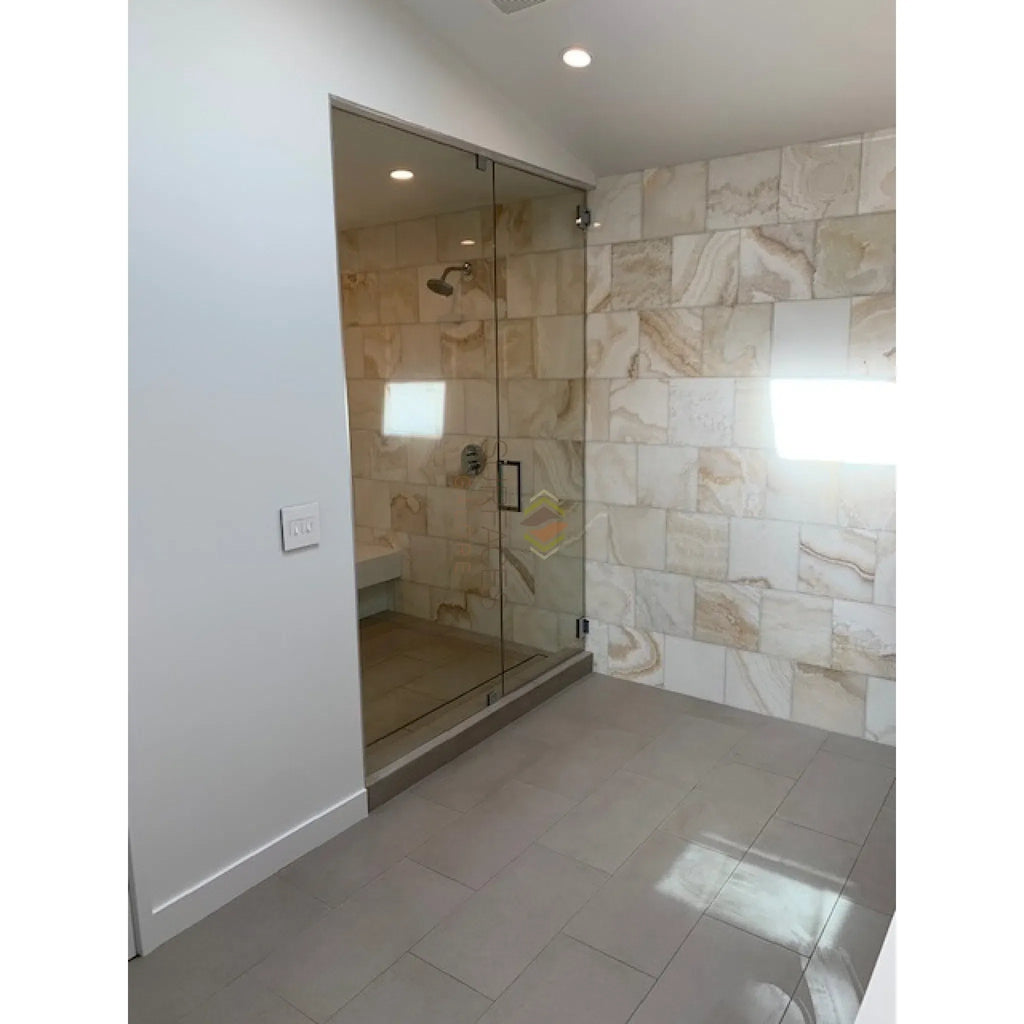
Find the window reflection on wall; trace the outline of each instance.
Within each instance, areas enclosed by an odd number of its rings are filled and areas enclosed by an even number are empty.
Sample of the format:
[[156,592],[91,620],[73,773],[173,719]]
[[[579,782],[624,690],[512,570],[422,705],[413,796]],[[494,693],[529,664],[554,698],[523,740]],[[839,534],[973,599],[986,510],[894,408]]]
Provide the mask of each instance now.
[[384,400],[382,431],[383,436],[439,438],[444,432],[445,381],[391,381],[386,384]]

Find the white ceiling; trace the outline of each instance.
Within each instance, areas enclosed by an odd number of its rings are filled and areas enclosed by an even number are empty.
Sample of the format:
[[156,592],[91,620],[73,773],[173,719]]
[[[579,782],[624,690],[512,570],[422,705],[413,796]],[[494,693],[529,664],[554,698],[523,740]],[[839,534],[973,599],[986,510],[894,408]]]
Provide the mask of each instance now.
[[[895,43],[894,0],[551,0],[511,15],[501,14],[489,0],[400,0],[475,73],[521,105],[524,112],[602,175],[833,137],[890,126],[895,123]],[[589,68],[573,72],[560,62],[560,51],[572,44],[585,46],[595,58]]]

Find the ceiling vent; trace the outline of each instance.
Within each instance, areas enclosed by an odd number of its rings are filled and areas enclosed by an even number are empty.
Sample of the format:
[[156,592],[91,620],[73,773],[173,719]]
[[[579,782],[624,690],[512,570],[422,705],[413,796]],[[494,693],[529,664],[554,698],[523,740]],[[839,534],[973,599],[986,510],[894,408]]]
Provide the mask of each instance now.
[[491,0],[494,6],[503,14],[510,15],[530,8],[544,2],[544,0]]

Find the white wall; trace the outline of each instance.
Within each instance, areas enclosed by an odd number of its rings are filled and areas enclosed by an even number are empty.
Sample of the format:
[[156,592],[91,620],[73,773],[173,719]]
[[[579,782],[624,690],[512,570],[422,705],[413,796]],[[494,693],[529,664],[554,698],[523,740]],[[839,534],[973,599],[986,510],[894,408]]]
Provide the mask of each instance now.
[[[130,836],[142,951],[152,948],[365,814],[358,688],[350,477],[333,224],[328,97],[329,93],[573,177],[590,179],[590,171],[481,86],[463,80],[459,62],[432,45],[419,25],[387,0],[135,0],[130,9]],[[282,504],[320,501],[323,540],[319,548],[282,555],[276,515]]]

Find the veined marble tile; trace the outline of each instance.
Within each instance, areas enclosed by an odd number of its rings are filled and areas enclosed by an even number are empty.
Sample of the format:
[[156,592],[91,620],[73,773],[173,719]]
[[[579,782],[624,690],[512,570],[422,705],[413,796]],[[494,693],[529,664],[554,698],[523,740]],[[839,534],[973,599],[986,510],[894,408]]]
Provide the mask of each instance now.
[[385,437],[374,433],[370,453],[370,476],[377,480],[404,481],[408,476],[406,439],[398,437]]
[[664,685],[664,673],[663,636],[656,632],[608,624],[608,673],[619,678],[660,687]]
[[896,702],[895,681],[876,677],[868,677],[864,738],[891,745],[896,745]]
[[586,387],[586,439],[588,443],[595,441],[608,441],[610,426],[610,387],[611,381],[607,379],[588,379]]
[[353,477],[369,478],[372,474],[370,468],[371,464],[370,455],[374,437],[379,436],[376,431],[351,429],[350,435],[351,473]]
[[366,328],[352,325],[343,329],[342,336],[342,342],[346,379],[359,379],[366,376],[365,368],[363,335]]
[[739,274],[740,233],[736,231],[717,232],[674,236],[672,242],[671,304],[678,306],[730,305],[737,301]]
[[[478,208],[451,213],[441,214],[436,217],[436,226],[438,253],[437,259],[451,263],[458,263],[486,255],[484,242],[481,212]],[[472,239],[474,244],[469,246],[463,246],[461,241]]]
[[636,570],[636,626],[679,637],[693,637],[695,590],[693,578],[675,573],[645,570]]
[[369,270],[378,270],[396,267],[396,228],[394,224],[387,225],[377,225],[358,229],[356,233],[356,243],[358,247],[363,268]]
[[734,443],[737,447],[771,449],[775,447],[775,437],[772,413],[769,381],[765,379],[737,379],[735,386],[735,395],[733,437]]
[[399,326],[400,349],[400,361],[395,373],[396,377],[407,380],[420,379],[437,380],[442,378],[441,365],[441,342],[440,325],[432,323],[404,324]]
[[511,318],[556,315],[558,303],[558,263],[557,254],[549,252],[508,256],[507,262],[507,315]]
[[838,517],[839,525],[860,528],[893,531],[896,526],[896,479],[895,466],[843,464],[839,470],[839,494]]
[[799,524],[755,519],[732,519],[729,531],[729,565],[728,580],[732,582],[792,591],[797,587],[797,557],[800,529]]
[[669,381],[669,439],[671,443],[701,446],[723,446],[731,443],[735,387],[734,381],[726,379],[711,379],[695,378]]
[[390,484],[386,481],[353,479],[353,494],[354,517],[355,525],[387,530],[390,524]]
[[534,362],[534,333],[535,321],[530,318],[498,321],[498,354],[501,376],[505,378],[535,378],[536,374]]
[[459,540],[466,540],[469,535],[467,513],[466,491],[462,488],[428,486],[427,491],[427,531],[431,536]]
[[872,532],[805,524],[800,528],[799,591],[859,601],[871,601],[874,588],[876,560],[876,539]]
[[782,150],[779,204],[779,215],[781,221],[804,221],[848,215],[857,213],[861,155],[861,140],[858,136],[834,141],[787,146]]
[[590,630],[585,639],[585,650],[592,654],[594,672],[608,675],[608,626],[591,618],[590,625]]
[[557,618],[550,611],[523,605],[511,605],[514,642],[538,648],[543,651],[555,653],[558,649]]
[[338,249],[339,267],[342,272],[347,273],[357,272],[363,269],[356,230],[352,229],[338,232]]
[[858,211],[864,213],[895,210],[895,129],[886,129],[864,135]]
[[685,446],[640,444],[638,448],[638,503],[643,506],[695,512],[697,505],[698,469],[698,448]]
[[706,579],[725,580],[728,569],[729,539],[729,521],[724,517],[669,511],[666,522],[666,568],[670,571],[683,573]]
[[591,230],[597,242],[606,243],[639,240],[642,236],[643,172],[632,172],[623,175],[607,176],[598,179],[596,188],[589,193],[588,201],[592,216]]
[[670,302],[672,271],[672,245],[669,239],[661,239],[618,243],[612,246],[612,308],[620,310],[627,309],[648,309],[668,306]]
[[533,570],[535,561],[528,553],[514,550],[506,546],[503,553],[503,581],[506,599],[515,604],[533,604],[535,595],[536,583]]
[[767,303],[721,307],[709,306],[703,308],[703,330],[702,375],[706,377],[720,377],[767,376],[769,367],[769,359],[772,341],[772,307]]
[[636,364],[639,340],[639,315],[634,311],[589,314],[586,322],[587,378],[627,378],[636,376]]
[[712,228],[731,228],[774,223],[778,222],[779,191],[781,154],[779,148],[717,159],[709,161],[707,227]]
[[814,269],[815,225],[811,222],[763,226],[743,229],[740,234],[738,301],[742,303],[758,303],[811,298]]
[[584,374],[584,331],[582,315],[537,317],[535,328],[535,358],[537,373],[540,378],[582,378]]
[[379,302],[378,275],[374,272],[359,272],[357,273],[343,273],[341,278],[342,288],[342,306],[343,326],[374,324],[379,323]]
[[689,639],[666,635],[664,651],[665,664],[664,685],[666,689],[701,699],[725,703],[725,647],[703,643]]
[[777,378],[807,378],[824,379],[845,377],[847,370],[850,327],[850,300],[845,298],[775,303],[771,352],[771,376]]
[[836,600],[833,612],[833,667],[891,679],[895,678],[896,651],[895,608]]
[[469,278],[461,278],[459,288],[459,309],[460,319],[489,321],[493,319],[496,311],[498,318],[504,318],[507,314],[507,266],[505,260],[499,260],[496,265],[492,259],[474,259],[470,261],[472,270]]
[[594,561],[608,563],[608,519],[607,506],[603,503],[588,500],[585,504],[584,513],[586,541],[586,555]]
[[645,170],[643,174],[643,237],[656,238],[704,231],[706,217],[708,165],[706,161]]
[[583,442],[567,440],[535,440],[533,444],[533,491],[546,490],[563,502],[583,500],[583,475]]
[[536,583],[536,606],[554,612],[571,612],[577,616],[583,604],[585,580],[584,575],[584,565],[581,558],[563,555],[560,551],[546,559],[535,559],[534,572]]
[[609,556],[614,563],[640,568],[663,569],[665,565],[666,551],[666,514],[665,510],[630,507],[611,507],[608,511],[609,533]]
[[554,195],[535,198],[531,201],[532,209],[532,244],[535,251],[572,249],[582,244],[582,234],[576,224],[576,209],[579,204],[579,194],[574,190],[565,190]]
[[508,381],[508,397],[507,408],[509,423],[508,435],[516,437],[553,438],[582,440],[585,414],[583,380],[578,378],[573,380],[532,380],[512,379]]
[[461,323],[443,324],[440,329],[441,359],[442,376],[449,381],[453,379],[485,379],[493,382],[495,361],[493,336],[486,321],[468,320]]
[[765,514],[767,478],[767,460],[764,452],[756,449],[716,448],[701,448],[699,459],[698,496],[698,511],[741,517],[759,517]]
[[765,591],[761,602],[760,635],[759,649],[764,652],[819,666],[829,667],[832,659],[833,602],[828,598],[777,591]]
[[894,294],[852,298],[848,362],[848,374],[881,379],[894,379],[896,374],[896,319]]
[[814,281],[814,294],[816,298],[895,292],[895,213],[875,213],[821,221],[818,225],[816,240],[816,269]]
[[497,398],[493,382],[485,380],[467,380],[462,382],[464,393],[464,411],[465,433],[472,435],[495,435],[497,422]]
[[611,382],[609,396],[610,426],[610,437],[611,441],[663,444],[667,439],[668,413],[668,383],[660,380],[616,380]]
[[860,674],[835,670],[799,663],[795,667],[792,716],[793,721],[861,738],[864,730],[867,683],[866,677]]
[[392,483],[390,490],[391,498],[390,524],[392,529],[410,534],[427,534],[427,491],[426,487],[403,483]]
[[425,619],[431,618],[430,590],[429,586],[412,582],[408,580],[399,579],[395,581],[395,610],[401,613]]
[[510,202],[500,202],[496,204],[496,224],[495,247],[499,255],[516,255],[533,251],[533,208],[530,200],[518,200]]
[[419,282],[417,268],[412,267],[400,269],[392,269],[380,272],[378,277],[379,297],[379,313],[381,322],[389,324],[414,323],[419,320]]
[[586,445],[586,477],[588,498],[600,502],[624,505],[637,505],[637,448],[636,444],[592,443],[588,441]]
[[602,621],[623,626],[635,626],[635,599],[636,591],[635,570],[631,567],[613,564],[608,562],[588,560],[586,564],[586,602],[587,614]]
[[557,255],[557,311],[560,315],[571,314],[583,314],[586,310],[586,249],[577,243],[576,248],[559,251]]
[[436,222],[434,217],[426,217],[415,220],[399,222],[395,225],[396,241],[397,265],[402,267],[417,266],[423,264],[433,264],[440,258],[438,254]]
[[400,359],[399,327],[390,325],[378,325],[358,328],[362,342],[364,373],[365,377],[373,379],[389,379],[397,375]]
[[642,310],[639,315],[638,355],[636,370],[639,377],[668,378],[701,376],[701,362],[703,323],[700,309],[670,308],[655,310]]
[[888,606],[896,606],[896,533],[880,532],[877,538],[877,557],[873,598],[873,603]]
[[403,573],[403,578],[408,577],[412,582],[435,586],[442,584],[448,578],[449,556],[447,539],[439,536],[411,535],[408,553],[408,571]]
[[410,482],[434,484],[439,486],[446,483],[447,477],[444,454],[444,446],[441,439],[427,438],[407,438],[407,456]]
[[789,718],[793,696],[793,664],[788,660],[754,652],[727,650],[725,656],[725,703],[730,706],[780,718]]
[[588,313],[604,312],[611,309],[611,245],[591,245],[588,240],[586,261],[587,279],[586,307]]
[[694,638],[701,641],[720,644],[727,647],[753,650],[757,650],[760,615],[761,588],[699,579],[695,582],[695,619]]
[[349,420],[351,430],[362,429],[380,432],[382,424],[384,382],[377,380],[350,380],[347,385],[349,406]]
[[837,520],[839,497],[839,466],[835,463],[810,462],[785,459],[772,455],[769,459],[767,479],[767,493],[765,514],[768,518],[801,522],[834,525]]

